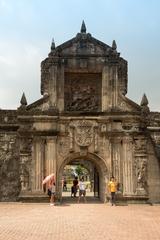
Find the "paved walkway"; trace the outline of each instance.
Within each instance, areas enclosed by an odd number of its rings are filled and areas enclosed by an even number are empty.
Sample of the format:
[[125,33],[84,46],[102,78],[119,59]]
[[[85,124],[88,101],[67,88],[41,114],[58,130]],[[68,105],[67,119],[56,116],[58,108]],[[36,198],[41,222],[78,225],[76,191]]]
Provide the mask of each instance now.
[[41,204],[7,203],[0,203],[0,240],[160,240],[160,205],[155,206],[143,205],[115,206],[111,206],[107,204],[81,204],[69,204],[58,206],[51,206],[48,204]]

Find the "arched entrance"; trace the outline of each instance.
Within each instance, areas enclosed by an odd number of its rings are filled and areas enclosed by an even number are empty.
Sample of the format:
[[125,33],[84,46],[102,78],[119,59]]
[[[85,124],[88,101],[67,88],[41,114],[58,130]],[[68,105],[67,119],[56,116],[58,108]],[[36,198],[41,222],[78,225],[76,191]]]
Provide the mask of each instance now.
[[62,180],[64,169],[66,165],[74,163],[75,161],[79,163],[91,162],[94,168],[94,196],[98,197],[102,202],[105,202],[106,200],[106,183],[108,180],[108,172],[107,167],[103,159],[98,156],[98,155],[91,153],[87,153],[87,155],[83,156],[79,154],[81,153],[72,153],[65,159],[64,160],[58,170],[57,175],[57,192],[61,202],[62,200]]

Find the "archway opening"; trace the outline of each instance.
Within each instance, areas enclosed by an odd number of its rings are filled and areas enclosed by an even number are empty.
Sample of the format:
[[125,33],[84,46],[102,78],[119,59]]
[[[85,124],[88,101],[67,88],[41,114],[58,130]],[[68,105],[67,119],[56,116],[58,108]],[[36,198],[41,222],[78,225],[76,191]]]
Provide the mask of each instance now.
[[[86,187],[86,193],[87,199],[90,199],[94,197],[99,197],[99,174],[94,163],[88,160],[80,159],[76,159],[65,166],[63,171],[62,180],[62,196],[64,199],[68,197],[78,197],[79,195],[79,191],[78,186],[79,182],[82,177],[84,178],[84,182]],[[77,188],[75,188],[74,187],[76,179],[77,179]]]
[[75,198],[73,197],[72,199],[72,188],[75,177],[78,177],[78,182],[83,175],[86,187],[86,200],[89,201],[95,201],[100,200],[104,202],[106,198],[106,182],[108,178],[108,172],[105,163],[96,155],[89,153],[84,157],[77,153],[72,155],[66,159],[64,161],[61,166],[59,170],[58,178],[58,191],[60,198],[62,202],[67,201],[75,201],[76,203],[76,197],[78,198],[79,194],[79,190],[77,193]]

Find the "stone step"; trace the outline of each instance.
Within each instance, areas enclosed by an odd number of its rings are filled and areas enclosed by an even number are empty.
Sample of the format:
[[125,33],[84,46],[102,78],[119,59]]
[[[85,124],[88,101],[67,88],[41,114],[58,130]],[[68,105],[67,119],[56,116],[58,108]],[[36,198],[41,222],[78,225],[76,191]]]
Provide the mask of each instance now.
[[23,195],[25,196],[20,196],[18,200],[18,201],[26,203],[49,203],[50,199],[47,195],[34,195],[36,196],[32,195]]
[[[73,203],[74,204],[78,202],[78,197],[68,197],[64,196],[66,197],[62,197],[62,203]],[[98,197],[88,196],[86,198],[86,202],[89,203],[102,203]],[[80,203],[83,203],[84,201],[83,196],[80,200]]]

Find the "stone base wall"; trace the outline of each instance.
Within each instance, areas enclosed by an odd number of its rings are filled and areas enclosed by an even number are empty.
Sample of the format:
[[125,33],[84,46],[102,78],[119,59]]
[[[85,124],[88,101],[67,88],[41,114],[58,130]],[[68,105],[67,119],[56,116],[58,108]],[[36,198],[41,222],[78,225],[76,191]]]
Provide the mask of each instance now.
[[18,148],[18,144],[16,138],[17,133],[11,132],[8,133],[0,132],[0,184],[0,201],[16,201],[20,192],[20,187],[19,166],[19,161]]
[[148,183],[149,201],[152,203],[160,202],[160,163],[158,159],[157,159],[155,155],[155,151],[153,147],[150,144],[149,153],[148,170]]

